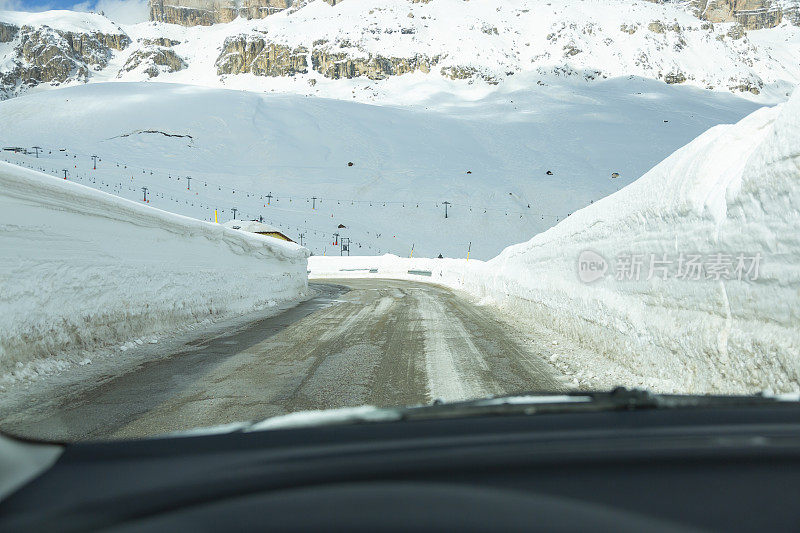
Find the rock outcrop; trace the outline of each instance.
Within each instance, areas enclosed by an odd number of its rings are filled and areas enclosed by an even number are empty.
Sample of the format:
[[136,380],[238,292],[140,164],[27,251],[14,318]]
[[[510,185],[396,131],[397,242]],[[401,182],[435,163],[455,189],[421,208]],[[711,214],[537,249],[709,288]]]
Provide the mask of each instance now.
[[138,50],[131,54],[123,67],[118,74],[119,78],[124,72],[130,72],[137,69],[141,69],[150,78],[156,77],[162,73],[167,73],[176,72],[183,69],[187,66],[185,61],[172,50],[168,47],[156,46],[150,46],[143,49]]
[[364,77],[374,80],[380,80],[395,75],[400,75],[417,71],[428,73],[439,61],[438,57],[431,58],[421,55],[416,55],[409,58],[387,57],[380,55],[369,54],[365,57],[354,57],[346,52],[334,52],[322,47],[314,47],[311,57],[313,69],[328,78],[334,79]]
[[367,54],[361,55],[328,45],[327,41],[321,40],[314,42],[311,53],[305,46],[292,47],[274,43],[259,37],[241,35],[227,38],[224,43],[222,51],[215,64],[219,75],[230,74],[250,73],[261,76],[289,76],[308,73],[310,55],[311,68],[325,77],[332,79],[346,79],[364,77],[374,80],[379,80],[416,71],[427,73],[438,63],[439,57],[430,58],[422,55],[417,55],[407,58]]
[[783,9],[783,15],[784,19],[790,21],[793,25],[800,26],[800,1],[794,5],[787,8]]
[[[249,19],[259,19],[289,8],[296,2],[292,0],[149,0],[150,20],[155,21],[178,24],[186,26],[205,25],[229,22],[238,17]],[[329,4],[335,5],[342,0],[324,0]]]
[[0,43],[10,42],[14,40],[19,29],[18,27],[7,23],[0,22]]
[[143,45],[148,46],[152,46],[171,47],[179,45],[181,41],[171,39],[164,37],[159,37],[150,39],[148,38],[140,39]]
[[731,91],[749,92],[755,95],[760,94],[760,90],[763,86],[762,82],[756,81],[746,81],[737,85],[732,85],[727,88]]
[[668,84],[679,84],[684,83],[687,79],[684,73],[678,71],[669,73],[664,76],[664,81]]
[[775,27],[782,21],[783,11],[782,6],[773,4],[772,0],[693,0],[693,4],[699,17],[714,23],[727,22],[737,22],[747,30],[752,30]]
[[31,87],[43,83],[59,84],[71,80],[87,81],[90,70],[101,70],[107,66],[113,50],[121,50],[130,44],[130,39],[124,34],[78,33],[56,30],[46,26],[36,28],[25,26],[17,29],[13,26],[4,23],[2,33],[5,42],[15,43],[9,65],[0,78],[0,91],[5,96],[9,96],[21,88]]
[[497,85],[499,82],[494,76],[480,71],[480,70],[470,66],[449,66],[440,68],[440,75],[456,80],[456,79],[471,80],[478,78],[482,79],[490,85]]
[[298,47],[293,49],[287,46],[271,43],[262,38],[257,38],[246,36],[228,37],[224,42],[222,52],[215,63],[218,75],[249,73],[262,76],[290,76],[300,73],[307,73],[308,69],[307,56],[309,51],[304,47]]
[[780,9],[768,9],[756,11],[738,12],[734,13],[735,21],[742,26],[747,30],[754,30],[774,27],[781,23],[783,14]]

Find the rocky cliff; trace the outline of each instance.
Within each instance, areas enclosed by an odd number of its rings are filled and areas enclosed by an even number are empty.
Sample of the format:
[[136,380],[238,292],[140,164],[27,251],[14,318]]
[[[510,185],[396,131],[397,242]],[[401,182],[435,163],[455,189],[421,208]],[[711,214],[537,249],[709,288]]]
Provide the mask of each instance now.
[[1,22],[0,23],[0,43],[4,43],[13,41],[16,36],[18,32],[19,28],[13,25]]
[[82,33],[58,30],[45,26],[35,28],[28,26],[17,27],[3,22],[0,26],[0,42],[12,43],[12,54],[5,68],[0,75],[0,95],[8,97],[23,89],[44,83],[56,85],[72,80],[87,81],[90,70],[100,71],[107,66],[113,50],[121,50],[130,44],[130,38],[124,34]]
[[290,76],[300,73],[307,73],[307,58],[308,50],[304,47],[297,47],[293,49],[287,46],[267,42],[266,39],[246,36],[228,37],[224,43],[222,51],[215,64],[217,68],[218,75],[249,73],[262,76]]
[[400,75],[417,71],[429,73],[432,67],[439,61],[439,57],[430,58],[423,55],[416,55],[407,58],[393,57],[387,57],[377,54],[368,54],[364,56],[353,56],[344,52],[334,52],[329,48],[323,47],[315,47],[312,53],[312,66],[315,71],[328,78],[334,79],[364,77],[374,80],[380,80],[395,75]]
[[692,0],[697,13],[702,19],[715,23],[728,22],[737,22],[748,30],[762,29],[775,27],[782,21],[784,9],[780,4],[773,4],[772,0]]
[[331,45],[324,40],[314,42],[310,53],[305,46],[291,47],[270,42],[264,38],[252,36],[240,35],[226,39],[220,55],[215,63],[218,75],[250,73],[261,76],[291,76],[308,73],[309,57],[312,69],[326,78],[335,79],[348,79],[362,77],[374,80],[379,80],[416,71],[427,73],[438,63],[439,57],[430,58],[423,55],[416,55],[406,58],[364,53],[357,50],[348,52],[341,49],[342,43],[335,43]]
[[122,69],[118,72],[118,77],[122,77],[126,73],[139,70],[145,74],[150,78],[156,77],[163,73],[171,73],[183,70],[187,66],[186,62],[169,47],[150,44],[141,49],[135,51],[130,55]]
[[[155,21],[178,24],[186,26],[205,25],[229,22],[238,17],[249,19],[259,19],[289,8],[298,2],[291,0],[149,0],[150,20]],[[324,0],[333,6],[342,0]]]

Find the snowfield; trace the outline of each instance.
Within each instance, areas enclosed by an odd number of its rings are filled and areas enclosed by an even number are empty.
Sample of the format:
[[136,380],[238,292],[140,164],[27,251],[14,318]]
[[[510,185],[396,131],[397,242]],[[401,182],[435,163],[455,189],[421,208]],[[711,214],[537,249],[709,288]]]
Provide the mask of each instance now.
[[[800,187],[800,94],[796,94],[787,104],[756,111],[736,124],[714,127],[668,157],[633,184],[585,208],[527,242],[510,247],[489,261],[382,258],[310,258],[311,277],[382,276],[427,280],[468,291],[484,303],[495,305],[520,327],[546,327],[563,353],[551,362],[575,378],[575,385],[600,388],[621,384],[646,387],[661,391],[738,393],[765,390],[787,392],[800,390]],[[599,279],[581,281],[578,258],[588,258],[607,267]],[[691,255],[701,257],[699,275],[686,275]],[[352,270],[365,268],[378,268],[376,273]],[[738,260],[744,258],[744,268],[737,273]],[[588,250],[597,255],[580,255]]]
[[301,297],[307,290],[306,261],[308,251],[298,245],[239,231],[177,215],[16,166],[0,162],[0,376],[13,381],[83,363],[93,350],[119,343],[123,352],[128,343],[156,342],[157,336],[198,322],[241,314]]
[[[353,253],[408,255],[414,245],[415,255],[465,257],[471,241],[471,257],[485,259],[552,226],[569,214],[631,183],[664,158],[715,124],[736,122],[760,106],[736,96],[642,79],[616,78],[589,84],[552,77],[544,87],[528,79],[524,88],[519,75],[519,86],[504,85],[496,94],[475,102],[456,97],[433,98],[423,106],[383,106],[293,95],[272,95],[164,83],[99,83],[39,92],[0,102],[0,146],[44,147],[39,157],[2,151],[0,158],[59,176],[68,168],[70,180],[133,200],[142,200],[141,186],[149,187],[151,206],[200,219],[228,221],[237,207],[239,218],[260,218],[280,230],[318,255],[333,253],[334,232],[351,238]],[[444,200],[451,202],[448,219],[444,219]],[[93,153],[101,159],[93,170]],[[193,177],[188,191],[185,177]]]

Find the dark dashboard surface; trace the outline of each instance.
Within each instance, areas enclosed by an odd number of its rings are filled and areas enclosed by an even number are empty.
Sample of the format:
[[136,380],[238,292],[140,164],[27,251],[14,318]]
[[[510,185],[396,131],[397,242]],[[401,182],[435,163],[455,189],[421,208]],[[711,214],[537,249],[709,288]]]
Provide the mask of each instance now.
[[624,411],[404,421],[109,443],[71,444],[53,467],[0,504],[0,530],[43,530],[76,531],[109,528],[119,530],[294,530],[327,529],[384,530],[632,530],[643,531],[800,529],[800,406],[789,404],[775,406]]

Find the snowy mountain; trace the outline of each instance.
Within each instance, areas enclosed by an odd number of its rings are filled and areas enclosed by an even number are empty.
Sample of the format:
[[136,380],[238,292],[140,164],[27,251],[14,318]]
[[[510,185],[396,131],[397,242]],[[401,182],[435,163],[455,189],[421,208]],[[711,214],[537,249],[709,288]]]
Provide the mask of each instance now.
[[[284,10],[295,11],[306,5],[309,0],[149,0],[150,20],[192,26],[229,22],[239,17],[247,19],[259,19],[267,17]],[[691,9],[698,18],[712,22],[737,22],[749,29],[760,29],[773,27],[780,23],[785,16],[791,19],[798,13],[796,0],[725,0],[661,0],[656,3],[671,3]],[[342,0],[324,0],[333,6],[339,4]],[[432,0],[412,0],[412,3],[428,3]]]
[[[407,103],[416,100],[419,92],[466,90],[477,86],[485,91],[525,73],[541,84],[551,74],[586,81],[633,75],[716,90],[750,94],[766,93],[767,101],[785,98],[788,89],[800,80],[800,28],[793,24],[796,0],[787,0],[773,8],[721,10],[694,2],[655,3],[642,0],[588,0],[553,3],[531,0],[515,0],[506,2],[443,0],[410,2],[390,0],[350,0],[343,2],[279,2],[286,10],[271,1],[263,3],[267,18],[216,17],[231,22],[189,27],[160,22],[121,26],[100,15],[59,11],[40,13],[0,12],[0,89],[7,98],[41,84],[57,85],[109,80],[142,81],[157,77],[164,81],[262,91],[277,91],[366,101]],[[772,23],[752,22],[742,16],[778,12]],[[702,17],[725,21],[713,24]]]

